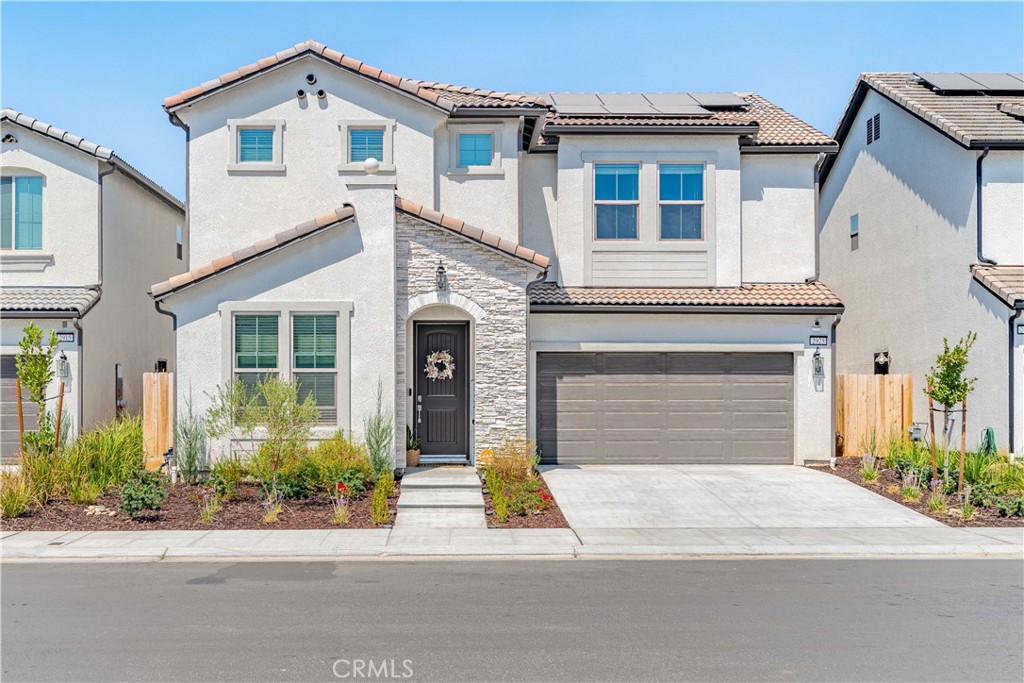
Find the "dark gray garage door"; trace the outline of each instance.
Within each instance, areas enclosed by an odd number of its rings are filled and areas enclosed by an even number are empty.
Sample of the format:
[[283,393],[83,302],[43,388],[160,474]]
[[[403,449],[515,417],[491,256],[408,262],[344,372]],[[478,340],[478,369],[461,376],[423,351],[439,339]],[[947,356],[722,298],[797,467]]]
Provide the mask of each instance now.
[[[20,449],[18,429],[17,407],[15,381],[16,376],[15,355],[2,355],[0,359],[0,460],[8,462],[17,460]],[[23,405],[26,429],[37,429],[37,424],[36,416],[38,411],[35,405],[25,401]]]
[[791,354],[722,353],[539,353],[537,360],[537,434],[543,464],[744,463],[793,463],[793,358]]

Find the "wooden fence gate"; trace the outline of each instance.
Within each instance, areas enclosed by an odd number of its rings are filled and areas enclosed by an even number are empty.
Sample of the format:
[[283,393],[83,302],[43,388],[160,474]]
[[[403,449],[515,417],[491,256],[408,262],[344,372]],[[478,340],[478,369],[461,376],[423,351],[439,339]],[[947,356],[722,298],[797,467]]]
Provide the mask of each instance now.
[[858,457],[865,451],[873,438],[879,443],[885,443],[895,436],[905,436],[913,421],[913,384],[912,375],[890,375],[838,374],[836,386],[836,427],[839,437],[837,454]]
[[162,463],[163,456],[174,443],[174,374],[165,372],[159,373],[144,373],[143,382],[143,420],[146,469],[158,469]]

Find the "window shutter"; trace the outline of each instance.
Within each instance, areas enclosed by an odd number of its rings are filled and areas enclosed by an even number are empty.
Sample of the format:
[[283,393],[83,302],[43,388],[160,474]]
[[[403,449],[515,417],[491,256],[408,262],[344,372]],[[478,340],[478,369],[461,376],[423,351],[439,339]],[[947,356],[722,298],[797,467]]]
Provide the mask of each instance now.
[[871,144],[874,138],[873,133],[873,118],[869,117],[866,123],[866,134],[867,144]]
[[877,141],[880,136],[880,114],[875,114],[873,118],[874,128],[873,139]]

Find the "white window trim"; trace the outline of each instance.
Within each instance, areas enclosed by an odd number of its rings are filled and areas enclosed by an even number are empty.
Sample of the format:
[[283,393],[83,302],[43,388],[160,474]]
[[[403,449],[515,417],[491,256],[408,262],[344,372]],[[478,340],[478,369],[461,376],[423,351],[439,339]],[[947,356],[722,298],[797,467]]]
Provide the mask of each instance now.
[[[700,160],[676,161],[672,160],[658,160],[657,164],[656,177],[657,186],[655,196],[657,201],[656,210],[656,237],[659,242],[670,243],[679,243],[702,244],[706,242],[708,234],[707,223],[708,170],[706,161]],[[700,165],[702,169],[702,200],[661,200],[660,195],[661,165]],[[663,238],[661,232],[661,207],[666,206],[703,206],[701,214],[701,238],[683,238],[679,239]]]
[[378,174],[394,174],[396,170],[394,162],[394,134],[396,127],[396,119],[356,119],[339,121],[338,126],[340,133],[340,163],[337,171],[342,174],[351,174],[366,175],[363,162],[349,163],[349,130],[354,129],[383,129],[384,133],[383,148],[383,159],[379,159],[380,165]]
[[[306,370],[292,368],[292,328],[294,315],[335,313],[338,317],[336,363],[337,382],[336,395],[337,424],[320,424],[313,427],[314,436],[330,435],[338,429],[351,430],[351,314],[353,310],[353,302],[236,302],[223,302],[218,308],[222,327],[222,360],[221,383],[233,382],[235,370],[234,341],[234,315],[261,314],[279,316],[278,333],[278,378],[290,379],[295,372],[302,372]],[[242,369],[241,372],[252,372],[252,369]]]
[[[230,143],[229,158],[226,170],[231,173],[250,173],[283,172],[287,169],[283,161],[283,131],[285,127],[285,119],[228,119],[227,124],[229,131]],[[273,162],[239,162],[239,137],[240,131],[246,129],[273,129]]]
[[[642,203],[643,197],[642,162],[637,159],[625,159],[614,161],[595,161],[590,165],[591,197],[591,238],[594,244],[632,244],[641,240],[641,227],[643,220],[643,208]],[[596,200],[596,166],[604,164],[625,165],[635,165],[637,169],[637,200]],[[627,206],[635,205],[637,207],[636,236],[632,238],[598,238],[596,233],[597,209],[598,205]]]
[[[502,126],[491,124],[450,124],[448,128],[449,132],[449,167],[446,173],[449,177],[480,176],[500,177],[504,176],[501,151],[502,147]],[[490,166],[459,166],[459,134],[490,134],[492,138],[492,158]]]

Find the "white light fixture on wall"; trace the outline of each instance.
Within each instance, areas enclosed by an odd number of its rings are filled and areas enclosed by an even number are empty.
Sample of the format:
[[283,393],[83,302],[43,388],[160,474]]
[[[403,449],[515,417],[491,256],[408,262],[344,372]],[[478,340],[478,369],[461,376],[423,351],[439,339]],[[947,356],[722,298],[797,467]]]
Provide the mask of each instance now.
[[57,369],[57,375],[59,379],[64,380],[68,379],[69,375],[69,364],[65,353],[62,350],[58,358]]
[[439,262],[435,272],[436,282],[436,289],[440,292],[448,291],[448,283],[446,269],[440,261]]
[[363,169],[366,174],[371,175],[376,175],[380,168],[380,161],[373,157],[369,157],[364,160],[363,165]]

